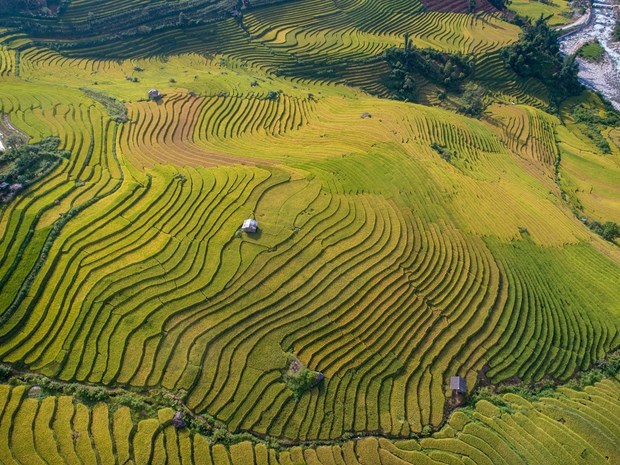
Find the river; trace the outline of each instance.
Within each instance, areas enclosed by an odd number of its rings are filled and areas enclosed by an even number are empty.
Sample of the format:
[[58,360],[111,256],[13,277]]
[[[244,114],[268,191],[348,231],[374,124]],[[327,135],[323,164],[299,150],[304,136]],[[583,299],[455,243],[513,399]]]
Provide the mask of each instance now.
[[588,22],[576,31],[565,36],[560,39],[561,48],[564,54],[573,54],[584,44],[597,38],[605,50],[605,57],[602,63],[593,63],[579,58],[579,79],[584,85],[597,91],[609,99],[615,108],[620,110],[620,42],[612,42],[612,36],[619,7],[613,0],[595,0],[592,7],[592,16]]

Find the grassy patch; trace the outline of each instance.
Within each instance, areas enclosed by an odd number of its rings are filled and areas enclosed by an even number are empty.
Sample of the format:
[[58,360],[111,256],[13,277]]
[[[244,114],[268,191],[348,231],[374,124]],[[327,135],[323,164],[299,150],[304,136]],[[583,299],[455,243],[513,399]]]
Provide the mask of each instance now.
[[578,52],[578,56],[588,61],[597,62],[601,62],[604,58],[605,50],[597,39],[587,43],[580,48]]

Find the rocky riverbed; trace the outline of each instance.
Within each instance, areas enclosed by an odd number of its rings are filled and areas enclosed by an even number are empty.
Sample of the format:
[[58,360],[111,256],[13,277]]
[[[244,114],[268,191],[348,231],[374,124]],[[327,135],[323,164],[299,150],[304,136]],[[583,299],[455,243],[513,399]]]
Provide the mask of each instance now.
[[599,63],[591,62],[578,58],[580,68],[579,77],[583,84],[599,92],[609,99],[616,109],[620,110],[620,42],[612,42],[612,36],[620,6],[613,0],[598,0],[593,3],[591,17],[588,21],[578,26],[576,31],[568,34],[561,39],[562,51],[567,54],[576,53],[582,45],[597,38],[605,50],[605,58]]

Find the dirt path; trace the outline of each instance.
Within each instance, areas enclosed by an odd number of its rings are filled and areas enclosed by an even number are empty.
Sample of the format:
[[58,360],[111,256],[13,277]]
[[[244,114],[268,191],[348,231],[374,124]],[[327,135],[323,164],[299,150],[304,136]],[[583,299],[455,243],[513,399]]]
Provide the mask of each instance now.
[[575,28],[576,31],[588,25],[591,19],[592,15],[592,11],[589,7],[585,13],[572,23],[557,27],[556,30],[561,31],[567,30]]

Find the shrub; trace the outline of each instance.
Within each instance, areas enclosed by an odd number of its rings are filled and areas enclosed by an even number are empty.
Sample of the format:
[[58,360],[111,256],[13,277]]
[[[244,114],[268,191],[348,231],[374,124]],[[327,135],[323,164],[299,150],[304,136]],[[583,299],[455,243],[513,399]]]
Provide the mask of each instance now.
[[309,391],[324,379],[324,375],[319,372],[313,371],[304,366],[297,360],[291,356],[288,370],[284,373],[283,378],[284,382],[293,393],[296,398],[300,398],[302,394]]
[[484,87],[473,84],[468,86],[462,97],[463,103],[464,103],[460,110],[465,114],[476,117],[480,117],[488,106],[484,99],[487,91]]
[[78,386],[75,391],[75,396],[79,399],[86,403],[93,403],[105,401],[109,398],[109,394],[104,388],[100,387],[82,386]]
[[449,163],[452,161],[452,152],[451,152],[444,146],[435,141],[431,143],[431,148],[440,155],[441,158]]
[[12,373],[12,369],[8,366],[3,364],[0,364],[0,381],[5,381],[10,377]]

